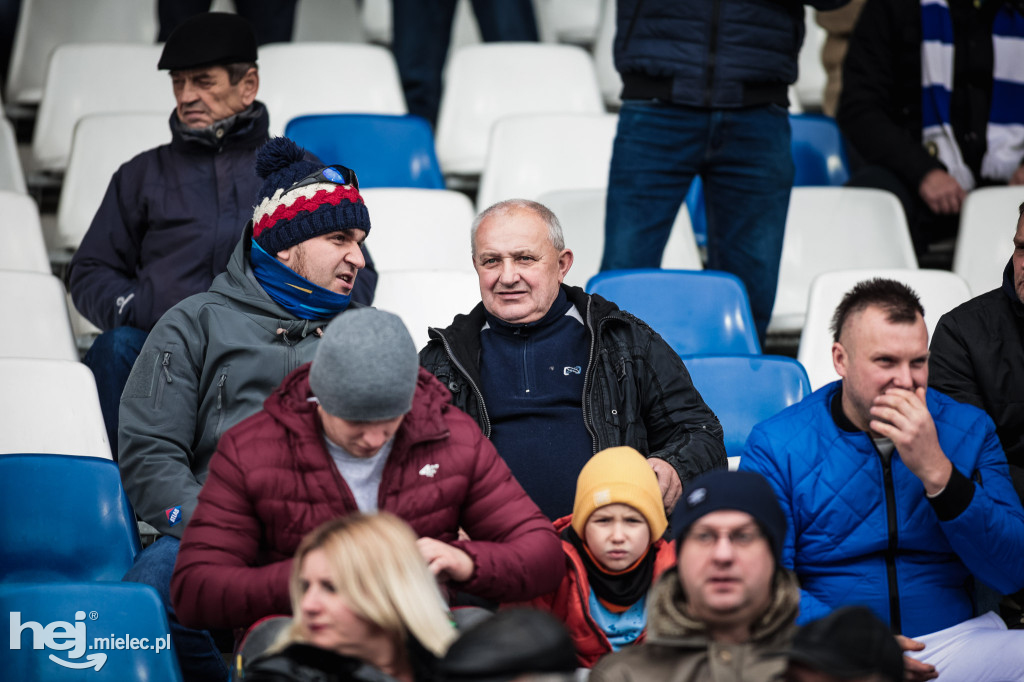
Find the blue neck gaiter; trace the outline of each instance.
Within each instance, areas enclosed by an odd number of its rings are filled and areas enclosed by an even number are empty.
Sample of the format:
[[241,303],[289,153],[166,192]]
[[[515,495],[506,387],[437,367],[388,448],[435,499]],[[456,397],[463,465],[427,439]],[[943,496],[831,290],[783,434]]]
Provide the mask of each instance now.
[[313,283],[304,278],[263,250],[256,241],[252,239],[251,265],[255,277],[272,300],[301,319],[310,320],[329,320],[346,309],[350,301],[350,296],[336,293]]

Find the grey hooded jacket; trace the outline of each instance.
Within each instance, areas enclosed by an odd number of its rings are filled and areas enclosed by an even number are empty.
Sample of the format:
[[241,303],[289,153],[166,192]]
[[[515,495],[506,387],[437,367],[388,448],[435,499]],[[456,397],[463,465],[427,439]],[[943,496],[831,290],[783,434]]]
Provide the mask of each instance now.
[[221,436],[227,429],[260,410],[265,398],[297,367],[311,361],[326,322],[297,319],[271,299],[257,281],[250,266],[251,227],[247,227],[224,272],[215,279],[209,291],[189,297],[169,310],[153,328],[134,366],[121,399],[118,437],[120,470],[125,490],[137,514],[163,534],[181,537],[196,505],[198,493],[207,475],[208,464]]

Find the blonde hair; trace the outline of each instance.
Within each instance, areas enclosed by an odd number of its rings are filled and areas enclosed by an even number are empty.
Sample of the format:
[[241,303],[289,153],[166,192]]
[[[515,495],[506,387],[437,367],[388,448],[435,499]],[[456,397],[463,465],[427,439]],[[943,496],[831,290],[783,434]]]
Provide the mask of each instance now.
[[435,580],[416,546],[416,535],[405,522],[393,514],[383,512],[376,514],[353,513],[323,524],[308,534],[297,549],[290,576],[290,593],[294,619],[292,625],[277,645],[309,641],[300,606],[303,595],[300,573],[305,557],[317,549],[325,552],[336,588],[345,595],[348,604],[355,614],[374,624],[392,637],[397,644],[404,645],[410,635],[435,656],[442,656],[457,635],[448,609]]

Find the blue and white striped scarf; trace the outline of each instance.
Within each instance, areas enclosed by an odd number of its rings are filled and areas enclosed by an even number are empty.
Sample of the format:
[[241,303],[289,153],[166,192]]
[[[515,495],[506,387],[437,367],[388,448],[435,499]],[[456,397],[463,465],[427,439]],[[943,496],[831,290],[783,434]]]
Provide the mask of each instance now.
[[[1024,16],[1004,5],[995,16],[992,32],[994,58],[993,81],[987,136],[987,150],[982,161],[981,174],[984,179],[1006,182],[1014,172],[1024,156]],[[950,120],[950,106],[953,83],[954,54],[953,27],[946,0],[921,0],[922,20],[922,108],[923,120],[922,141],[926,147],[936,146],[939,158],[962,187],[969,191],[976,186],[977,180],[963,160]]]

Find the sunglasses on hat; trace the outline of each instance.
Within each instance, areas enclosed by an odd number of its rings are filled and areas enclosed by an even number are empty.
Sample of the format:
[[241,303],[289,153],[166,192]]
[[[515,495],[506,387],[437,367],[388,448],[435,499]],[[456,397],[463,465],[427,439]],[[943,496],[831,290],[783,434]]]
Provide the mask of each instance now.
[[326,182],[338,185],[352,185],[357,191],[359,187],[357,175],[353,170],[341,165],[332,165],[317,170],[294,183],[286,192],[286,193],[305,186]]

